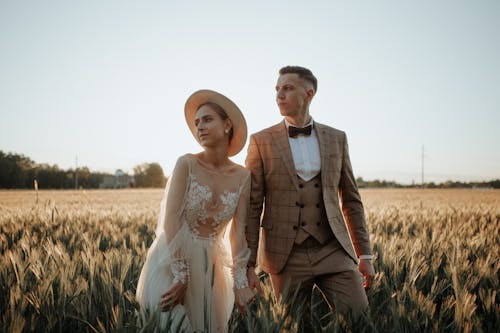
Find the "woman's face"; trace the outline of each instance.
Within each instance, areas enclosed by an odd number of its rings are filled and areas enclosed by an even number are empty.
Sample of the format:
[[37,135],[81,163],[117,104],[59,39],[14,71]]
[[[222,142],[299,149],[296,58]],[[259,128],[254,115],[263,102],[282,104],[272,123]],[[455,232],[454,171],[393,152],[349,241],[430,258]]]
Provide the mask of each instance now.
[[227,133],[226,130],[229,131],[230,125],[229,120],[223,120],[219,114],[208,105],[203,105],[196,113],[195,120],[195,124],[197,131],[198,140],[203,147],[213,147],[219,145],[223,142],[228,143]]

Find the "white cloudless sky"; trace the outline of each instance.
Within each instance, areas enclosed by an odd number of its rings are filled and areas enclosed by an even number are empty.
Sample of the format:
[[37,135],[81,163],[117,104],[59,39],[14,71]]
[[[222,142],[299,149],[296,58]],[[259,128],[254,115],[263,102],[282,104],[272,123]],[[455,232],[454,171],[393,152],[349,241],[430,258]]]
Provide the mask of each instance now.
[[[274,95],[278,69],[285,65],[300,65],[310,68],[319,80],[318,91],[309,109],[315,120],[347,132],[355,175],[368,179],[385,179],[408,183],[421,181],[422,146],[424,150],[424,169],[426,181],[460,180],[464,181],[487,180],[500,177],[500,1],[427,0],[419,1],[170,1],[0,1],[0,151],[24,154],[39,163],[56,164],[63,168],[74,168],[77,157],[79,166],[88,166],[91,170],[112,172],[119,168],[131,173],[134,166],[146,162],[160,162],[166,174],[170,173],[179,155],[200,150],[184,121],[183,108],[185,100],[195,90],[207,88],[222,92],[238,104],[246,116],[250,134],[281,121]],[[244,164],[246,148],[233,159]]]

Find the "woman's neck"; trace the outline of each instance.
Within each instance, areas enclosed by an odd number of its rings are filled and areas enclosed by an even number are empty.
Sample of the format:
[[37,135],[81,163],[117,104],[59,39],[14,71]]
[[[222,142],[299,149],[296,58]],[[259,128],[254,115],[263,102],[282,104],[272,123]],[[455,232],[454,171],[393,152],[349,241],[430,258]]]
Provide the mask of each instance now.
[[201,152],[199,156],[203,163],[208,165],[216,169],[223,168],[228,165],[230,161],[227,154],[227,149],[224,149],[220,148],[214,148],[206,149],[202,152]]

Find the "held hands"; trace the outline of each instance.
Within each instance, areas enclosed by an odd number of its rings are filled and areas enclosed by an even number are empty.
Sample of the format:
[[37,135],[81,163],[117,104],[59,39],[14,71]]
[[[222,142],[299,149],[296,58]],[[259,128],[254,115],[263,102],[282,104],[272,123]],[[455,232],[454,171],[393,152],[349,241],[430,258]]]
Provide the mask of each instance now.
[[246,274],[248,282],[248,287],[243,288],[239,289],[235,289],[235,302],[241,314],[245,315],[245,306],[252,302],[255,297],[254,288],[262,296],[262,290],[260,284],[260,280],[255,273],[255,267],[248,267]]
[[187,284],[183,284],[182,282],[175,282],[169,290],[162,295],[161,300],[161,304],[163,312],[171,310],[175,305],[179,304],[183,304],[187,289]]
[[241,314],[245,315],[245,306],[249,304],[253,299],[255,295],[254,294],[249,287],[244,287],[246,288],[236,289],[234,290],[235,294],[235,302]]
[[256,289],[260,296],[261,295],[262,297],[263,293],[260,283],[260,280],[256,274],[255,271],[255,267],[251,267],[250,265],[247,270],[247,278],[249,287],[251,290]]
[[361,274],[364,276],[365,280],[363,287],[367,290],[371,288],[372,287],[375,275],[375,271],[371,260],[367,259],[360,259],[359,262],[358,268]]

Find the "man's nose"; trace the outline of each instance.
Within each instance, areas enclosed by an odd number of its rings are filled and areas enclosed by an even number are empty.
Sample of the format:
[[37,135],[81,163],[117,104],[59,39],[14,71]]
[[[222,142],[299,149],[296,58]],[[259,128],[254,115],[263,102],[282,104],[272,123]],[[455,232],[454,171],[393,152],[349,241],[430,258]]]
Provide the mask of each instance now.
[[278,92],[277,90],[276,97],[279,99],[283,99],[285,97],[282,91],[280,89]]

